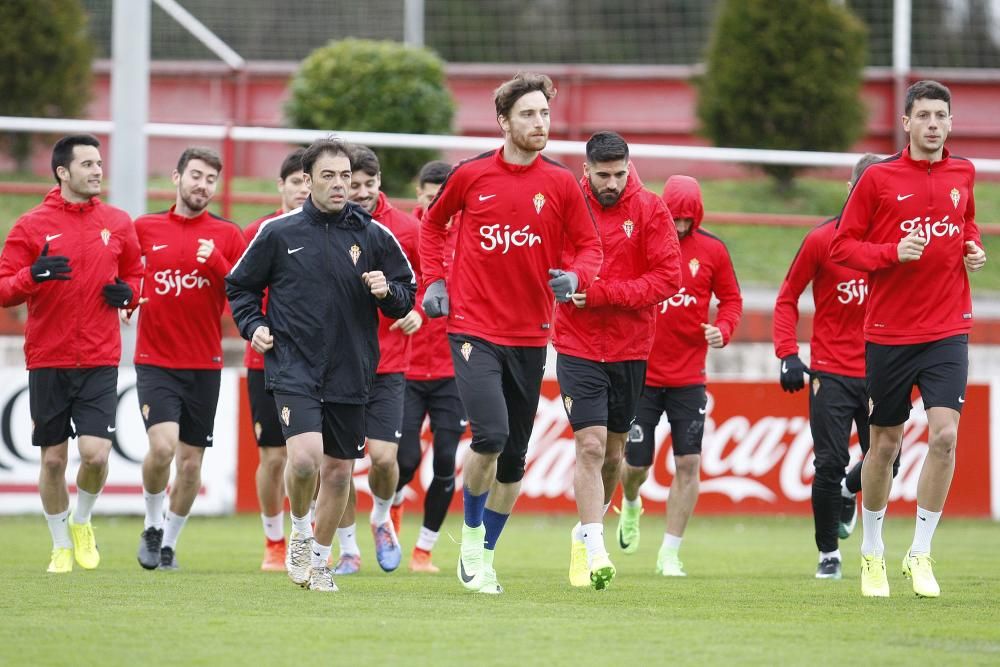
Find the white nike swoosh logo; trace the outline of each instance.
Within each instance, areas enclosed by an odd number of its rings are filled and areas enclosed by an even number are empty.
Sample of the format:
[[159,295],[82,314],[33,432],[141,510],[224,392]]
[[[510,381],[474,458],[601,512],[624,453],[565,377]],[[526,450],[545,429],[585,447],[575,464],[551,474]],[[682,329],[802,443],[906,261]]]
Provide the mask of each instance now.
[[50,275],[50,271],[48,270],[45,271],[45,272],[38,274],[38,277],[42,278],[47,277]]
[[496,194],[492,194],[488,195],[479,195],[479,200],[480,202],[485,201],[492,198],[496,196]]
[[912,194],[902,195],[897,194],[897,201],[902,201],[911,197],[915,195],[911,193]]
[[303,249],[304,247],[305,246],[293,249],[288,249],[287,252],[290,255],[295,253]]
[[357,447],[357,451],[361,451],[364,449],[365,445],[363,442],[362,444]]
[[701,408],[698,410],[699,414],[706,414],[706,410],[705,408]]
[[214,437],[214,435],[209,435],[205,438],[208,442],[212,442]]
[[958,399],[959,403],[964,403],[965,401],[964,397],[961,397]]
[[787,366],[788,365],[784,362],[783,361],[781,368],[782,373],[786,373],[788,371]]
[[460,420],[460,426],[464,428],[465,427],[469,424],[469,421],[464,419],[462,420]]
[[60,233],[58,234],[50,235],[46,235],[46,242],[50,242],[50,241],[60,237],[64,234]]
[[396,438],[401,438],[402,434],[400,431],[395,431],[394,435],[395,435]]
[[154,244],[152,247],[153,252],[161,250],[169,246],[167,245],[169,244],[158,245]]
[[113,433],[116,431],[116,427],[108,426],[107,427],[107,432],[109,433]]

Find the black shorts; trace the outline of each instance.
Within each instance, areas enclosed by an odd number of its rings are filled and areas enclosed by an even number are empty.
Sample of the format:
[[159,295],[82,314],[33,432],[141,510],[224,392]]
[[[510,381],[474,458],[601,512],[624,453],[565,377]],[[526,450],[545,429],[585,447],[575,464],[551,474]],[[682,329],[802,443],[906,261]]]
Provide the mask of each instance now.
[[670,426],[674,457],[701,454],[707,401],[706,386],[700,384],[681,387],[659,387],[645,386],[639,404],[635,426],[630,430],[625,452],[627,462],[634,467],[647,467],[652,465],[655,452],[655,429],[663,413],[666,413]]
[[265,373],[262,369],[247,369],[247,382],[248,394],[255,437],[259,447],[284,447],[285,443],[278,417],[273,396],[267,391]]
[[275,392],[274,399],[285,440],[304,433],[318,433],[322,434],[324,455],[343,460],[359,459],[365,457],[365,405],[359,404],[329,403],[301,395],[282,394]]
[[539,401],[547,351],[546,347],[503,346],[462,334],[448,334],[456,376],[456,382],[470,421],[473,436],[471,448],[478,453],[500,453],[497,465],[497,480],[503,483],[515,483],[523,477],[528,445]]
[[864,379],[813,371],[809,385],[810,427],[814,445],[815,469],[828,468],[836,474],[843,473],[850,460],[849,447],[852,425],[856,425],[862,450],[867,453],[870,435],[868,421],[868,399]]
[[405,381],[404,373],[376,374],[368,400],[365,406],[365,434],[370,439],[383,441],[398,444],[400,438],[403,420]]
[[931,342],[908,345],[884,345],[866,342],[866,386],[870,402],[869,424],[886,427],[901,425],[908,419],[911,407],[910,396],[914,385],[918,386],[925,408],[946,407],[961,412],[965,398],[968,370],[968,335],[962,334]]
[[152,426],[160,423],[173,422],[179,424],[179,441],[197,447],[211,447],[214,434],[214,424],[221,382],[221,370],[168,369],[156,366],[136,365],[137,393],[141,413],[147,430]]
[[635,420],[639,399],[643,391],[646,371],[646,362],[641,360],[613,362],[599,362],[559,353],[557,357],[557,376],[567,417],[574,431],[593,426],[606,426],[611,433],[628,433]]
[[464,432],[468,422],[458,391],[458,387],[454,377],[435,380],[406,380],[403,425],[402,432],[421,431],[425,415],[430,415],[430,431],[445,430]]
[[83,435],[113,440],[116,428],[118,367],[107,366],[81,369],[42,368],[29,371],[29,411],[33,423],[32,445],[44,447],[60,444],[71,437]]

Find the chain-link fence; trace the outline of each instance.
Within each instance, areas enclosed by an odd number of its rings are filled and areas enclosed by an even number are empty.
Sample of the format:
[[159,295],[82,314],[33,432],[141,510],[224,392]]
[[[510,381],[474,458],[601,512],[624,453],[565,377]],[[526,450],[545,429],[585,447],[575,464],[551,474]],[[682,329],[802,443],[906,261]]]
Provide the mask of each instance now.
[[[695,64],[702,60],[719,0],[636,0],[614,3],[603,0],[424,0],[425,43],[451,62],[639,64]],[[349,37],[402,40],[404,29],[404,0],[368,0],[362,3],[298,0],[292,4],[265,0],[182,0],[182,4],[247,60],[299,60],[328,40]],[[912,65],[916,67],[1000,67],[1000,3],[996,0],[913,0]],[[869,26],[869,65],[889,66],[892,58],[892,2],[888,0],[846,0],[846,4]],[[153,4],[152,57],[156,59],[212,59],[212,54]],[[100,57],[110,54],[111,0],[84,0]]]

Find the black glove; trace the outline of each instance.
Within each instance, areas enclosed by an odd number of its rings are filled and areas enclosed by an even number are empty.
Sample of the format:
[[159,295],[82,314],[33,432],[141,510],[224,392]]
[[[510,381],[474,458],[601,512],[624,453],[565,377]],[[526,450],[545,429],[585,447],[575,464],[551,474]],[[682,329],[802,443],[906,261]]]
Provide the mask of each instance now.
[[49,245],[47,242],[43,248],[41,254],[31,266],[31,274],[34,281],[40,283],[50,280],[68,280],[72,277],[68,275],[71,271],[68,257],[59,255],[57,256],[48,256]]
[[102,291],[105,300],[108,305],[114,308],[126,308],[131,302],[133,295],[131,288],[123,281],[119,278],[116,278],[114,283],[111,283],[104,286]]
[[429,284],[425,292],[422,304],[424,310],[428,317],[433,318],[441,317],[449,314],[449,301],[445,282],[442,278]]
[[548,283],[558,302],[569,302],[572,294],[576,292],[579,283],[577,275],[572,272],[565,272],[559,269],[549,269],[548,273],[551,277]]
[[803,389],[805,385],[804,374],[808,369],[797,355],[788,355],[782,359],[781,367],[780,382],[782,389],[786,392],[793,393]]

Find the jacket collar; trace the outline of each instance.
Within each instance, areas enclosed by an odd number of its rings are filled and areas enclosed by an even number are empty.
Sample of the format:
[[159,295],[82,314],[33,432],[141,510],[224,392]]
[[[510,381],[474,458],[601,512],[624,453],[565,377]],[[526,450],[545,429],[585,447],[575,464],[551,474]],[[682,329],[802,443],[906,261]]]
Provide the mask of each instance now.
[[372,217],[362,206],[348,201],[340,212],[334,213],[326,213],[317,208],[310,197],[306,199],[302,207],[302,212],[311,223],[319,225],[329,224],[348,229],[360,229],[369,223]]

